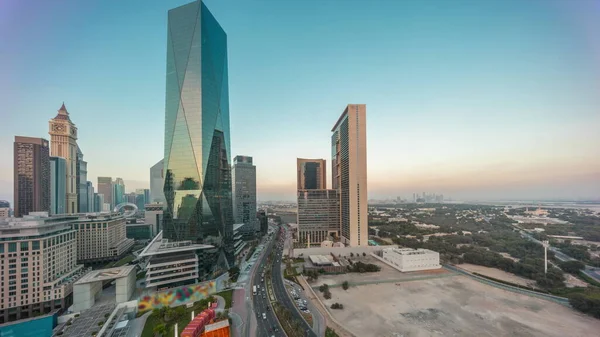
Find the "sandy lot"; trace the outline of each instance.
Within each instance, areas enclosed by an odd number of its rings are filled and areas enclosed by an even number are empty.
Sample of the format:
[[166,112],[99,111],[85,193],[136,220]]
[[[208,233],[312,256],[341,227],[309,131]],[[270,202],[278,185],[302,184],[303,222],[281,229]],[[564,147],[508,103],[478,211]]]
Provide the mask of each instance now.
[[471,272],[476,272],[483,275],[497,279],[525,286],[535,285],[535,281],[509,273],[499,269],[477,265],[469,264],[461,264],[456,266]]
[[573,310],[551,302],[494,288],[475,281],[465,276],[454,276],[434,279],[354,286],[345,291],[340,287],[331,289],[332,299],[328,300],[321,298],[328,307],[333,303],[338,302],[344,305],[344,310],[330,310],[336,319],[358,336],[397,337],[452,336],[554,336],[558,337],[571,336],[596,336],[600,328],[600,321],[578,313]]

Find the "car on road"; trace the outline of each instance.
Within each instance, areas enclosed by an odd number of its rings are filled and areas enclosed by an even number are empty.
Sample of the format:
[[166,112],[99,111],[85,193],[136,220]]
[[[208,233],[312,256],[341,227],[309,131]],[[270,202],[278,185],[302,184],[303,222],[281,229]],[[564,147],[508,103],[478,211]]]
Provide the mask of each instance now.
[[266,320],[266,313],[262,313],[262,316],[263,320]]

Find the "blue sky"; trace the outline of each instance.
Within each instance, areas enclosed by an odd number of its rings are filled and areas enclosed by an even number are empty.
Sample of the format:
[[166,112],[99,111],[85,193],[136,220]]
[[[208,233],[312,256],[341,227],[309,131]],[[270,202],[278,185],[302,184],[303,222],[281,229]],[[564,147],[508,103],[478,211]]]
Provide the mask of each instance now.
[[[408,196],[421,191],[442,193],[458,199],[543,198],[600,198],[600,1],[507,0],[343,1],[208,0],[204,1],[228,34],[232,156],[238,154],[253,155],[257,168],[259,200],[294,198],[296,157],[329,159],[330,130],[347,103],[367,103],[369,197]],[[3,107],[0,129],[0,167],[0,198],[12,200],[12,144],[14,135],[48,137],[48,121],[64,101],[79,130],[79,143],[88,162],[88,179],[96,183],[97,176],[123,177],[128,190],[148,186],[149,168],[163,156],[163,146],[167,10],[189,1],[28,1],[6,0],[0,2],[0,98]]]

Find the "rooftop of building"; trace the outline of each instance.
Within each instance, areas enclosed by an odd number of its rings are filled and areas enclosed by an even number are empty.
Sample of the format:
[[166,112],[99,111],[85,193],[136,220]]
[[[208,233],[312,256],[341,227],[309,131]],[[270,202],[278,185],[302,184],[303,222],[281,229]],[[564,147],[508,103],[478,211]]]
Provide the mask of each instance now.
[[77,281],[74,285],[91,283],[96,282],[116,279],[128,276],[131,272],[135,270],[136,266],[134,265],[126,265],[124,266],[104,269],[96,270],[91,271]]
[[327,256],[323,255],[310,255],[309,258],[313,264],[318,265],[330,265],[333,263]]
[[212,324],[206,325],[204,329],[205,333],[208,332],[213,331],[224,328],[229,326],[229,321],[226,319],[224,319],[224,320],[216,322]]
[[163,239],[163,233],[161,230],[154,238],[143,250],[139,255],[139,257],[147,257],[156,255],[195,250],[204,249],[210,249],[215,247],[211,245],[199,244],[195,244],[190,241],[175,241],[171,242],[167,239]]
[[391,251],[398,254],[403,255],[420,255],[425,254],[438,253],[436,252],[428,249],[418,248],[420,249],[404,248],[385,248],[384,251]]

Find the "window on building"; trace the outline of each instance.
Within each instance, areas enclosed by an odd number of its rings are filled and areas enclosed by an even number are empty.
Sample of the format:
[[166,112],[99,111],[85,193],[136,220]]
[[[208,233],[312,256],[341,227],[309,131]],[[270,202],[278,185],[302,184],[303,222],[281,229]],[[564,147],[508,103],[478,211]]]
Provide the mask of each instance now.
[[21,242],[20,245],[20,250],[23,251],[28,251],[29,249],[29,242]]
[[40,248],[40,241],[33,241],[32,244],[32,249],[35,250],[39,250]]
[[9,252],[16,252],[17,248],[15,247],[17,247],[16,243],[12,242],[14,243],[9,243]]

